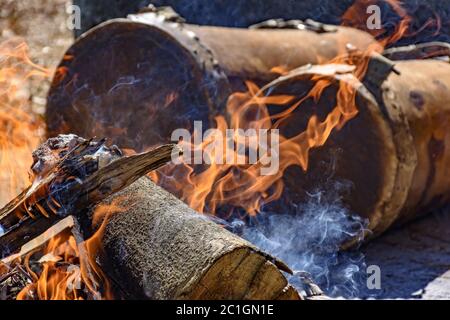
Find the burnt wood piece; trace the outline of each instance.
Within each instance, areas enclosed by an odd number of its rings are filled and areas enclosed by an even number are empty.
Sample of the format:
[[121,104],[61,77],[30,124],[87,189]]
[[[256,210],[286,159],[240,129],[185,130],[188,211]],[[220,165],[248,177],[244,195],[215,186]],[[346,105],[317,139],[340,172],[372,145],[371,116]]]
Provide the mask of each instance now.
[[124,157],[120,157],[114,149],[107,148],[104,144],[105,140],[96,141],[82,139],[72,149],[62,148],[55,157],[62,156],[59,160],[46,159],[46,164],[36,162],[33,168],[39,168],[39,173],[34,179],[33,184],[0,210],[0,225],[3,231],[0,235],[0,248],[3,253],[14,253],[25,243],[42,233],[59,220],[75,212],[81,213],[84,209],[94,205],[112,194],[129,185],[145,174],[160,167],[170,161],[173,153],[180,153],[177,145],[165,145],[144,153]]
[[329,26],[298,22],[296,30],[275,28],[271,29],[247,29],[201,26],[183,23],[181,18],[167,9],[149,9],[144,12],[121,19],[110,20],[85,33],[67,52],[54,78],[48,97],[46,117],[49,136],[71,132],[84,136],[106,136],[123,148],[131,148],[139,152],[151,146],[169,142],[173,131],[180,128],[192,129],[194,120],[202,121],[205,130],[214,124],[214,116],[224,112],[229,93],[246,89],[243,81],[250,80],[262,85],[279,76],[271,68],[278,67],[289,70],[306,64],[324,62],[347,52],[349,46],[362,50],[378,45],[374,38],[366,33],[352,28]]
[[442,58],[450,59],[450,43],[440,42],[427,42],[429,43],[424,43],[412,45],[401,47],[396,47],[390,48],[384,51],[383,55],[392,60],[415,60],[419,59]]

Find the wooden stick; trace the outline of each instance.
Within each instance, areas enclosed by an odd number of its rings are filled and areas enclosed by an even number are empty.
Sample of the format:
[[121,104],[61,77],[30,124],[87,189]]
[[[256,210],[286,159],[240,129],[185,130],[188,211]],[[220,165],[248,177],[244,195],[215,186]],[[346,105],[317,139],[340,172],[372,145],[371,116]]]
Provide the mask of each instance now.
[[0,225],[4,231],[0,238],[0,250],[10,252],[15,252],[25,243],[43,232],[59,220],[74,212],[80,213],[116,192],[131,184],[143,175],[163,165],[171,160],[173,154],[180,154],[180,149],[175,145],[165,145],[150,151],[126,157],[112,159],[105,167],[95,170],[99,165],[99,157],[91,157],[103,148],[104,141],[93,143],[87,140],[73,149],[51,170],[42,177],[37,177],[33,185],[27,189],[3,208],[0,212]]

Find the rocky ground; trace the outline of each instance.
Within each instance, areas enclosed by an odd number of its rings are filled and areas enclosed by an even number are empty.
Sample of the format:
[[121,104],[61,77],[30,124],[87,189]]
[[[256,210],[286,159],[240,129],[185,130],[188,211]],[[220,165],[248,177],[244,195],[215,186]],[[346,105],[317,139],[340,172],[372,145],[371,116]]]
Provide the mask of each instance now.
[[437,212],[396,230],[392,230],[363,248],[366,258],[366,265],[378,265],[381,270],[381,290],[362,290],[360,297],[366,298],[371,296],[388,299],[450,299],[450,209],[446,209],[441,212]]

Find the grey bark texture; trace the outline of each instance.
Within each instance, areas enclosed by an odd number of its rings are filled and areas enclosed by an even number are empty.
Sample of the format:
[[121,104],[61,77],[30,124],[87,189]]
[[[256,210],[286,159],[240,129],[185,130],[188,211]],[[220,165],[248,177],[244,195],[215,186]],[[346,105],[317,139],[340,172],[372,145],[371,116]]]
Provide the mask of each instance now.
[[108,199],[126,210],[111,217],[107,225],[103,239],[105,256],[108,261],[105,265],[111,278],[125,293],[134,298],[145,299],[300,299],[299,295],[288,283],[281,271],[276,266],[277,262],[246,241],[194,211],[171,194],[157,186],[145,176],[124,190]]

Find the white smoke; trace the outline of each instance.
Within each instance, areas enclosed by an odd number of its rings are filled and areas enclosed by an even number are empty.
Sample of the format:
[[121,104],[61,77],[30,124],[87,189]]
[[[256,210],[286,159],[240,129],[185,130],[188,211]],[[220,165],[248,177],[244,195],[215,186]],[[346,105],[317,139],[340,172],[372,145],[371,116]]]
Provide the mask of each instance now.
[[358,295],[358,286],[363,283],[366,272],[364,255],[358,251],[345,252],[339,249],[342,244],[361,235],[367,226],[367,222],[359,217],[353,215],[341,204],[340,200],[325,200],[322,193],[318,192],[312,196],[307,203],[296,206],[296,213],[283,214],[266,212],[258,215],[245,224],[241,219],[234,221],[227,225],[233,231],[265,251],[282,260],[294,271],[294,275],[288,280],[301,291],[304,284],[300,277],[307,274],[328,296],[352,298]]

